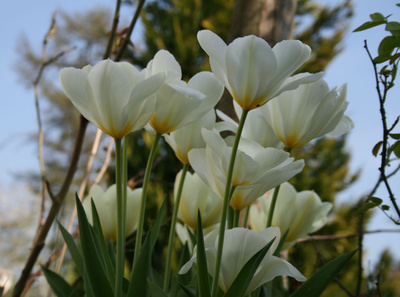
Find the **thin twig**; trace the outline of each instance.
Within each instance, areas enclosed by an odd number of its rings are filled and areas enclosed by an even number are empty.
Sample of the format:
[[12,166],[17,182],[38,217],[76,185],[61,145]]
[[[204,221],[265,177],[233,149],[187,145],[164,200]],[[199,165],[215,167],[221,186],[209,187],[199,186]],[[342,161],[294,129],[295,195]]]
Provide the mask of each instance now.
[[121,3],[121,0],[117,0],[116,2],[116,6],[114,15],[112,27],[108,41],[107,47],[103,57],[103,59],[106,59],[111,56],[112,48],[114,41],[118,24],[119,20],[119,15]]
[[[332,240],[345,239],[352,238],[360,236],[360,233],[350,233],[352,234],[336,235],[315,235],[305,238],[301,238],[295,241],[299,243],[301,242],[316,241],[328,241]],[[367,234],[386,233],[400,233],[400,230],[396,229],[379,229],[377,230],[363,231],[363,234]]]
[[130,37],[132,33],[138,19],[140,15],[140,13],[144,5],[145,1],[146,0],[140,0],[139,2],[133,18],[132,19],[132,20],[123,42],[117,55],[115,60],[118,61],[122,58],[122,55],[130,41]]

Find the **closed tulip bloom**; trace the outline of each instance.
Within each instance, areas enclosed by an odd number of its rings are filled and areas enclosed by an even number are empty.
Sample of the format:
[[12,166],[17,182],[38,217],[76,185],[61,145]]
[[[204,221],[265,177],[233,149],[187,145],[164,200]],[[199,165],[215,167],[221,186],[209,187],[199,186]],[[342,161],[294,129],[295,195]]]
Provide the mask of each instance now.
[[336,88],[330,90],[326,82],[322,79],[306,85],[301,85],[298,89],[280,94],[277,98],[267,104],[262,108],[262,112],[265,118],[271,125],[279,139],[289,148],[298,147],[318,137],[328,134],[335,136],[346,133],[353,127],[353,123],[350,118],[344,115],[344,113],[348,105],[346,98],[347,87],[344,85],[337,90]]
[[181,69],[178,63],[173,56],[168,51],[162,50],[157,53],[152,61],[151,60],[146,68],[146,76],[162,73],[166,76],[166,83],[154,95],[156,101],[155,112],[149,123],[152,129],[157,132],[162,134],[169,133],[177,129],[197,120],[205,114],[215,106],[221,97],[223,92],[223,86],[211,72],[201,72],[192,77],[188,83],[181,80]]
[[[196,173],[192,174],[188,172],[185,179],[178,214],[179,220],[189,226],[193,230],[197,230],[197,218],[198,210],[200,211],[203,225],[203,229],[208,228],[218,223],[220,220],[223,200],[216,194],[200,179]],[[174,192],[175,198],[176,196],[182,173],[181,170],[177,175],[175,181]]]
[[[90,190],[89,194],[83,202],[83,205],[89,221],[92,222],[91,199],[94,203],[98,212],[104,236],[112,241],[116,241],[117,231],[117,208],[116,185],[112,185],[104,192],[101,187],[97,185],[93,185]],[[142,189],[140,188],[132,190],[127,188],[126,220],[126,229],[125,234],[126,238],[136,230],[139,216],[139,212],[141,201],[141,197]]]
[[114,62],[111,60],[104,60],[92,67],[89,65],[81,69],[76,69],[71,67],[62,69],[59,76],[61,86],[65,93],[77,109],[85,118],[93,123],[104,132],[114,138],[122,138],[126,135],[142,128],[147,124],[154,112],[155,102],[148,98],[158,90],[165,80],[165,74],[161,73],[145,78],[144,72],[138,70],[132,65],[126,62]]
[[[328,202],[322,202],[318,195],[312,191],[305,191],[297,192],[293,186],[286,182],[280,186],[271,226],[279,227],[282,233],[286,233],[289,230],[284,247],[282,248],[287,249],[294,245],[297,239],[306,237],[307,235],[315,232],[324,226],[327,222],[328,214],[332,207],[332,204]],[[257,232],[260,232],[265,229],[273,193],[268,193],[257,201],[261,204],[259,205],[252,205],[250,209],[250,215],[249,219],[251,228]]]
[[164,134],[164,138],[174,151],[177,157],[181,162],[185,164],[189,164],[188,153],[191,149],[196,148],[204,148],[206,144],[201,134],[202,128],[211,129],[214,127],[216,120],[215,112],[212,108],[204,115],[197,120],[174,131],[169,134]]
[[[260,264],[253,277],[245,294],[248,295],[258,287],[272,280],[277,276],[287,275],[293,277],[299,281],[305,281],[306,279],[296,268],[286,261],[279,258],[273,255],[279,243],[280,237],[280,233],[279,228],[271,227],[259,233],[243,228],[234,228],[225,231],[224,243],[219,280],[219,286],[224,293],[230,288],[236,277],[244,266],[250,259],[253,256],[275,238],[274,242]],[[207,265],[208,271],[213,277],[218,243],[218,229],[205,236],[204,240],[207,259]],[[197,260],[196,247],[192,258],[180,269],[179,274],[185,274]]]
[[[304,160],[294,161],[287,152],[272,148],[265,148],[255,142],[246,139],[242,139],[236,156],[236,160],[232,178],[232,186],[236,187],[229,204],[235,209],[241,209],[250,204],[268,190],[273,188],[292,177],[301,171],[304,166]],[[189,152],[189,161],[193,168],[203,181],[221,197],[224,197],[225,185],[229,167],[229,162],[232,149],[232,138],[228,138],[226,141],[215,131],[210,131],[203,129],[202,134],[206,144],[206,149],[194,149]]]
[[280,42],[271,48],[266,41],[253,35],[238,38],[228,45],[218,36],[214,33],[208,30],[203,30],[198,32],[197,38],[202,48],[210,56],[210,63],[212,71],[228,90],[236,102],[245,110],[250,110],[263,105],[271,99],[288,90],[292,90],[296,88],[301,84],[317,80],[323,74],[309,74],[301,76],[295,75],[292,81],[289,82],[285,80],[296,71],[304,62],[308,60],[311,54],[311,48],[297,40],[288,40]]

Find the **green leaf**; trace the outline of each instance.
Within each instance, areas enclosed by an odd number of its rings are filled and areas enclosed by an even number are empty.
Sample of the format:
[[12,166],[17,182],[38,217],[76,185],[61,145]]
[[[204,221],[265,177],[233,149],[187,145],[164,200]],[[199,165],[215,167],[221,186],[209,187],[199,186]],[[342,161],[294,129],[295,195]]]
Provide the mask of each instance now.
[[[168,295],[164,292],[162,288],[161,288],[153,282],[151,280],[147,279],[147,283],[148,283],[151,295],[151,296],[158,297],[168,297]],[[128,297],[141,296],[135,294]]]
[[383,56],[384,55],[391,55],[394,49],[400,47],[400,37],[390,36],[386,36],[388,37],[383,38],[378,48],[378,54]]
[[198,211],[198,220],[197,227],[198,225],[197,240],[197,255],[198,281],[199,297],[210,297],[209,275],[208,273],[206,255],[205,249],[203,232],[201,214],[199,209]]
[[390,60],[391,56],[391,54],[386,54],[382,55],[379,55],[373,59],[374,63],[378,64],[383,63],[389,60]]
[[258,267],[268,251],[275,239],[275,238],[264,247],[261,250],[251,257],[249,261],[245,264],[224,296],[227,297],[240,297],[245,296],[246,291]]
[[290,297],[315,297],[320,296],[325,289],[329,284],[344,267],[357,251],[358,250],[354,250],[354,251],[346,253],[332,260],[326,264],[321,268],[314,274],[293,293]]
[[96,236],[95,232],[88,222],[84,209],[78,196],[76,194],[76,204],[78,217],[79,227],[80,236],[83,255],[85,266],[87,270],[88,279],[94,294],[97,297],[108,297],[114,295],[113,288],[110,282],[104,269],[104,263],[102,257],[99,253],[99,243]]
[[390,133],[389,136],[394,139],[399,140],[400,140],[400,133]]
[[366,202],[357,209],[354,214],[357,215],[359,215],[370,209],[375,208],[377,205],[375,203],[371,202]]
[[51,288],[54,294],[59,297],[79,297],[79,296],[69,284],[58,274],[50,270],[43,266],[41,268],[44,273],[45,277]]
[[388,211],[390,210],[390,206],[386,205],[383,205],[381,206],[382,210],[387,211]]
[[279,257],[279,256],[284,244],[289,232],[289,229],[287,229],[283,236],[281,238],[278,246],[275,251],[273,255]]
[[372,154],[376,157],[378,154],[381,147],[383,143],[383,141],[379,141],[373,148],[372,150]]
[[400,158],[400,141],[396,141],[392,146],[391,148],[397,157]]
[[106,241],[105,241],[97,209],[93,201],[93,199],[91,199],[92,218],[93,220],[93,227],[98,239],[100,251],[103,261],[105,265],[105,270],[110,281],[112,286],[114,286],[115,282],[115,270],[112,262],[109,256],[109,252],[107,248]]
[[142,247],[135,267],[133,267],[129,283],[129,287],[128,289],[127,296],[138,296],[145,297],[150,295],[147,289],[147,278],[148,278],[151,266],[151,258],[152,250],[151,246],[152,238],[152,232],[148,232],[147,236],[144,243]]
[[83,258],[73,238],[69,232],[63,227],[61,223],[57,222],[62,235],[74,262],[80,275],[83,276],[85,272]]
[[376,22],[372,21],[368,21],[366,22],[360,26],[356,28],[356,29],[352,31],[355,32],[359,32],[373,27],[378,26],[385,23],[385,21],[378,21]]
[[370,17],[373,22],[377,22],[384,21],[385,19],[385,17],[380,13],[377,12],[372,14],[371,13]]
[[387,22],[385,29],[386,31],[390,31],[394,36],[400,36],[400,23],[398,22]]
[[159,211],[156,219],[153,225],[152,229],[151,233],[152,231],[151,240],[152,238],[151,245],[151,249],[154,249],[158,236],[159,232],[162,222],[164,214],[166,202],[166,199],[164,199],[163,203]]
[[370,197],[369,200],[377,206],[381,205],[383,201],[381,198],[375,197]]

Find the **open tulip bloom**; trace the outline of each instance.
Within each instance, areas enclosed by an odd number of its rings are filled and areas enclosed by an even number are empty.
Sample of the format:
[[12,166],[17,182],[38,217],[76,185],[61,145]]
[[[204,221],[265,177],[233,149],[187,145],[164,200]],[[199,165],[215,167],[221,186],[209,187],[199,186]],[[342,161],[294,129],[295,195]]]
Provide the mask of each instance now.
[[228,45],[216,34],[208,30],[203,30],[198,32],[197,38],[202,48],[210,56],[210,63],[212,71],[230,93],[235,101],[245,110],[251,110],[263,105],[271,99],[288,90],[296,89],[299,85],[314,81],[321,77],[322,73],[315,74],[295,75],[291,81],[286,81],[287,78],[295,72],[304,62],[308,60],[311,54],[311,48],[297,40],[288,40],[280,42],[271,48],[266,41],[253,35],[238,38]]
[[[318,195],[312,191],[305,191],[297,192],[293,186],[286,181],[280,187],[275,208],[272,222],[272,226],[279,227],[282,233],[288,232],[283,249],[287,249],[294,245],[297,239],[305,237],[323,227],[326,223],[328,218],[328,214],[332,207],[332,204],[328,202],[322,202]],[[273,192],[267,194],[259,199],[260,207],[257,205],[252,205],[250,209],[250,225],[253,230],[260,232],[265,229],[267,222],[267,218],[271,205]]]
[[[233,172],[232,185],[236,187],[229,204],[235,209],[241,209],[250,204],[264,193],[289,179],[302,170],[304,164],[303,160],[294,161],[287,152],[272,148],[265,148],[255,142],[243,138],[240,143]],[[231,152],[232,148],[227,143],[230,139],[226,142],[215,130],[211,131],[203,129],[202,135],[207,145],[205,149],[194,149],[189,152],[189,157],[190,163],[196,172],[204,182],[208,184],[220,197],[224,197],[225,186]]]
[[59,76],[61,86],[65,93],[77,109],[85,118],[93,123],[104,132],[114,138],[122,138],[126,135],[142,128],[147,124],[154,112],[155,102],[149,97],[156,92],[165,81],[165,73],[159,73],[145,78],[145,73],[136,69],[134,66],[126,62],[114,62],[111,60],[104,60],[92,67],[89,65],[80,70],[72,67],[62,69]]
[[[236,277],[244,266],[250,259],[254,255],[275,238],[274,242],[263,259],[255,273],[247,289],[246,296],[258,287],[272,280],[277,276],[287,275],[293,277],[299,281],[305,281],[306,279],[296,268],[286,261],[279,258],[273,255],[279,243],[280,237],[280,232],[279,228],[271,227],[259,233],[243,228],[234,228],[225,231],[224,244],[224,248],[222,256],[222,262],[218,285],[224,293],[230,288]],[[218,230],[215,230],[204,237],[205,251],[206,251],[208,271],[213,278],[218,239]],[[197,260],[196,246],[193,255],[193,256],[179,271],[180,274],[185,274]]]
[[[322,79],[317,81],[306,85],[301,85],[295,90],[286,92],[281,94],[261,108],[262,113],[279,138],[288,148],[292,148],[300,146],[310,141],[315,138],[328,134],[336,136],[346,133],[353,127],[353,122],[344,113],[348,105],[346,98],[346,84],[337,90],[336,88],[330,90],[326,82]],[[292,81],[292,78],[287,79]]]

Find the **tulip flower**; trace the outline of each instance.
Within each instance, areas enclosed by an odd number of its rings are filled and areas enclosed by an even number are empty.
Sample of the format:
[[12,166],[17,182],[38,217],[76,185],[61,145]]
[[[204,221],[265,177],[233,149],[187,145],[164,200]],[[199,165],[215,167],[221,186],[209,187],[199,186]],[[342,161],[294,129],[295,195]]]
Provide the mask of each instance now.
[[146,68],[146,76],[154,75],[158,73],[163,73],[166,77],[166,82],[155,94],[156,101],[155,112],[151,119],[149,124],[154,131],[161,134],[169,133],[196,120],[205,114],[215,106],[221,97],[223,92],[223,87],[212,73],[208,72],[201,72],[192,77],[188,83],[181,80],[181,70],[173,55],[164,50],[157,53],[152,61],[150,61]]
[[65,93],[77,109],[85,118],[93,123],[104,132],[114,138],[122,138],[126,135],[142,128],[147,124],[154,112],[154,101],[148,98],[156,92],[165,81],[165,73],[160,73],[145,78],[144,72],[138,70],[132,65],[126,62],[114,62],[111,60],[103,60],[93,67],[89,65],[81,69],[76,69],[71,67],[62,69],[59,76],[61,86]]
[[311,48],[297,40],[288,40],[280,42],[271,48],[266,41],[253,35],[238,38],[228,45],[218,36],[214,33],[208,30],[203,30],[198,32],[197,37],[200,44],[203,49],[210,57],[210,63],[212,71],[215,75],[228,90],[236,102],[245,110],[251,110],[263,105],[270,100],[285,91],[296,89],[299,85],[314,81],[321,77],[323,73],[302,75],[303,76],[295,75],[289,83],[286,79],[296,71],[304,62],[308,60],[311,54]]
[[[202,217],[203,228],[208,228],[218,223],[220,219],[222,207],[222,199],[209,188],[199,177],[196,173],[192,174],[189,171],[186,176],[181,197],[178,215],[179,220],[189,226],[193,230],[197,230],[197,215],[199,209]],[[176,176],[174,188],[174,196],[177,196],[178,185],[182,174],[182,170]]]
[[[304,160],[293,161],[295,160],[289,157],[289,153],[273,148],[265,148],[252,140],[242,139],[239,145],[239,149],[236,155],[236,160],[231,185],[236,187],[231,198],[230,203],[233,209],[239,210],[249,205],[264,193],[269,190],[286,181],[301,171],[304,165]],[[202,149],[194,149],[189,152],[189,161],[193,168],[203,181],[221,197],[224,197],[226,178],[228,171],[230,157],[232,149],[230,145],[232,139],[228,138],[226,141],[215,131],[211,131],[203,129],[202,134],[206,144],[206,148]]]
[[202,137],[201,132],[202,128],[212,129],[215,125],[216,119],[215,113],[213,109],[211,109],[204,115],[197,120],[174,131],[169,134],[164,134],[164,138],[174,151],[178,159],[184,164],[189,164],[188,153],[191,149],[196,148],[204,148],[206,144]]
[[[297,192],[293,186],[286,182],[280,186],[271,226],[279,227],[282,233],[289,231],[283,248],[287,249],[291,247],[295,244],[297,239],[306,237],[307,235],[316,231],[323,227],[327,221],[327,216],[333,205],[328,202],[322,202],[318,195],[312,191],[305,191]],[[249,219],[251,228],[256,232],[260,232],[265,229],[267,222],[267,218],[271,204],[273,192],[268,193],[257,201],[261,205],[252,205],[250,209],[250,215]]]
[[[272,227],[258,233],[248,229],[242,228],[234,228],[225,231],[224,246],[222,257],[222,262],[218,284],[222,291],[226,292],[230,288],[236,277],[244,266],[250,259],[254,255],[268,244],[271,240],[275,239],[271,246],[255,273],[245,294],[246,296],[258,287],[272,280],[277,276],[287,275],[293,277],[299,281],[305,281],[306,279],[296,268],[286,261],[279,258],[273,255],[279,243],[280,237],[280,229]],[[213,277],[215,262],[216,248],[218,240],[218,234],[217,230],[212,232],[204,237],[205,248],[207,259],[207,265],[208,271]],[[196,247],[193,256],[179,271],[180,274],[185,274],[197,260]]]
[[[90,190],[89,194],[83,202],[83,205],[90,223],[92,221],[91,199],[94,203],[98,213],[104,235],[112,241],[116,241],[117,231],[117,208],[116,185],[112,185],[104,192],[101,187],[97,185],[93,185]],[[138,221],[140,205],[140,200],[142,189],[140,188],[132,190],[128,187],[127,189],[126,220],[126,224],[125,237],[126,237],[133,233],[136,229]]]
[[346,98],[346,84],[337,90],[336,88],[330,90],[326,82],[322,79],[306,85],[301,85],[298,89],[280,94],[278,97],[261,108],[262,113],[277,135],[287,148],[292,148],[301,146],[315,138],[328,134],[336,136],[346,133],[353,127],[353,123],[350,118],[344,115],[344,113],[348,105]]

